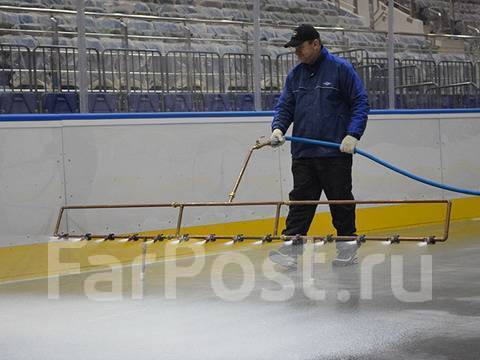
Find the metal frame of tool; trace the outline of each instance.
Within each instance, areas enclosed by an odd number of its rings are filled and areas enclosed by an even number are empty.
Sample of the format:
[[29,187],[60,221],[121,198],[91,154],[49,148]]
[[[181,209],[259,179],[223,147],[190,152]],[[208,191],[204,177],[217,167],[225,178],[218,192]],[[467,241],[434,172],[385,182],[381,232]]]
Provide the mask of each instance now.
[[[383,241],[393,244],[406,241],[410,242],[414,241],[429,244],[446,241],[448,237],[452,203],[448,200],[372,200],[368,201],[354,200],[333,200],[331,201],[271,201],[239,202],[235,203],[229,202],[178,203],[138,204],[65,206],[60,209],[54,233],[55,238],[69,240],[95,240],[99,242],[118,240],[123,242],[140,240],[151,243],[160,242],[167,240],[172,240],[178,243],[196,239],[206,243],[218,240],[229,240],[233,244],[245,241],[254,241],[259,244],[277,241],[288,241],[304,243],[310,241],[314,243],[322,243],[354,241],[362,243],[368,240],[373,241]],[[345,205],[348,204],[362,205],[397,204],[445,204],[445,217],[443,223],[443,236],[439,237],[433,235],[410,237],[393,234],[389,236],[356,235],[352,236],[335,236],[331,234],[321,236],[317,235],[308,236],[304,235],[279,235],[279,223],[282,206],[301,205]],[[60,233],[60,226],[63,216],[67,210],[121,209],[130,209],[133,208],[178,208],[178,213],[175,234],[165,235],[160,233],[155,235],[126,234],[96,234],[88,233],[81,235]],[[275,208],[274,226],[271,234],[259,235],[249,235],[239,234],[233,235],[199,234],[182,234],[182,221],[185,208],[204,207],[237,207],[239,206],[271,206]]]

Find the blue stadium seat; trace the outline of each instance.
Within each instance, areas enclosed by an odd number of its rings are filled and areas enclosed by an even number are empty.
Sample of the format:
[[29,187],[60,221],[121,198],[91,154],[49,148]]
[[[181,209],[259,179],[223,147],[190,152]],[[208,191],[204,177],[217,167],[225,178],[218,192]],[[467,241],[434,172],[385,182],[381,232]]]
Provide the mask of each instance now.
[[464,101],[465,97],[464,95],[456,94],[451,96],[452,107],[455,108],[464,108],[465,106]]
[[469,95],[466,94],[462,95],[456,95],[455,97],[455,101],[456,107],[463,108],[476,108],[478,104],[478,95]]
[[88,95],[89,113],[102,113],[117,112],[118,110],[119,98],[118,94],[103,92],[96,93],[89,93]]
[[255,111],[254,94],[250,93],[236,93],[232,95],[234,96],[235,111]]
[[37,108],[36,103],[36,97],[35,93],[29,92],[20,92],[16,93],[12,92],[5,92],[0,94],[0,113],[8,114],[29,113],[35,113]]
[[168,93],[164,95],[165,110],[168,112],[190,112],[194,110],[193,102],[193,98],[192,94],[188,93]]
[[466,95],[466,97],[465,101],[468,108],[476,108],[480,106],[480,93],[476,95]]
[[160,96],[156,93],[151,92],[149,93],[130,93],[128,96],[129,112],[157,112],[161,111]]
[[424,98],[425,98],[425,108],[430,109],[438,108],[439,106],[439,102],[438,95],[431,93],[427,94],[426,94]]
[[42,107],[45,112],[50,113],[71,113],[78,112],[79,108],[78,101],[78,94],[74,92],[64,92],[62,93],[47,93],[43,95],[42,102]]
[[222,93],[207,93],[203,94],[203,98],[204,108],[205,111],[231,111],[232,109],[231,101],[228,94]]
[[414,108],[413,104],[408,94],[395,94],[395,107],[401,109]]
[[262,94],[263,105],[263,109],[266,110],[273,110],[278,101],[279,97],[280,97],[280,93],[270,93],[266,94]]
[[446,109],[454,108],[454,102],[455,100],[453,96],[451,95],[440,95],[440,104],[441,108]]
[[370,108],[373,109],[384,109],[388,108],[388,98],[387,94],[383,93],[379,93],[375,94],[370,94],[369,97]]

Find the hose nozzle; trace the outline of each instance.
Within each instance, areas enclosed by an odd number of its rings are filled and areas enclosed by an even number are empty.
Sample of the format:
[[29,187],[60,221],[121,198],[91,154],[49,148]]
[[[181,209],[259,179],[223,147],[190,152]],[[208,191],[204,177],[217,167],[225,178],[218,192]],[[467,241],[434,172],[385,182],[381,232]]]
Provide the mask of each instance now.
[[256,142],[254,146],[255,149],[259,149],[264,147],[266,146],[270,146],[275,145],[277,144],[273,144],[272,139],[265,137],[260,137],[260,138],[256,140]]

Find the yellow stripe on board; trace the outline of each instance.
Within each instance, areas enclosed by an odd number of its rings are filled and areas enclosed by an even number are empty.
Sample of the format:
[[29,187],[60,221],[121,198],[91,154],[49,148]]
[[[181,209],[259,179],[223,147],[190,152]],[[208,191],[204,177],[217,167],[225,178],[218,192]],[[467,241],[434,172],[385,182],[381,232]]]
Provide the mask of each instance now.
[[[0,248],[0,282],[68,273],[115,265],[136,263],[140,261],[141,253],[141,242],[131,242],[127,243],[109,242],[100,243],[82,241],[77,243],[67,242],[56,242]],[[399,228],[438,223],[442,221],[445,215],[445,206],[441,204],[403,204],[389,206],[362,208],[357,209],[357,219],[358,233],[367,233],[372,231]],[[181,233],[198,234],[208,234],[212,233],[226,235],[244,234],[264,236],[273,232],[273,219],[255,220],[207,225],[183,228]],[[480,217],[480,197],[453,199],[452,220],[462,220]],[[148,253],[150,261],[173,256],[186,256],[194,254],[192,248],[189,244],[176,247],[174,252],[159,243],[148,247]],[[317,213],[309,233],[321,235],[334,233],[329,213]],[[206,246],[206,252],[225,250],[220,241]],[[284,228],[285,218],[280,220],[280,229]],[[174,230],[170,229],[162,232],[171,234]],[[157,234],[159,231],[143,233]]]

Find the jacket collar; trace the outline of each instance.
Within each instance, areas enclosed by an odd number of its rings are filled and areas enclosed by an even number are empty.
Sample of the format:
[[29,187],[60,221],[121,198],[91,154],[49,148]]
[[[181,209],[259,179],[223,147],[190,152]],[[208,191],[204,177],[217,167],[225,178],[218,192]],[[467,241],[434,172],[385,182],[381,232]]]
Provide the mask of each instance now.
[[311,64],[310,65],[306,64],[307,67],[310,71],[315,70],[318,68],[323,61],[329,54],[328,50],[322,45],[322,47],[319,55],[315,62]]

